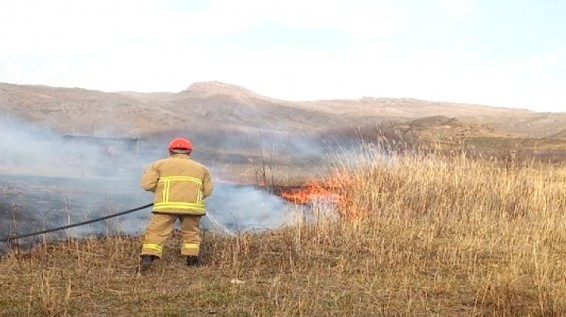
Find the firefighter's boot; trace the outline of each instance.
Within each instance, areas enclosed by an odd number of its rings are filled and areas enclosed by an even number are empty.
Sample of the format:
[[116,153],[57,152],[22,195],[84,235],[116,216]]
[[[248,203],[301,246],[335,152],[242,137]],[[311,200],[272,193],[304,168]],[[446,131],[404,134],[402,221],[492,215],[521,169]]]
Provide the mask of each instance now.
[[187,260],[186,265],[189,266],[200,266],[201,264],[198,256],[187,256]]
[[153,255],[142,255],[141,258],[140,264],[142,269],[145,268],[150,267],[153,262],[155,258],[155,256]]

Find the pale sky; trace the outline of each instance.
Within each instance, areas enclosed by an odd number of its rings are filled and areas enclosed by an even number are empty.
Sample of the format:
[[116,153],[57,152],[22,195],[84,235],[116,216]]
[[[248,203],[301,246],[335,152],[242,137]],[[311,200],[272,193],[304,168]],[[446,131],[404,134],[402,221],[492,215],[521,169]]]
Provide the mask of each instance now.
[[176,1],[162,0],[0,0],[0,82],[84,88],[106,91],[179,92],[195,82],[215,80],[241,86],[266,96],[288,100],[353,99],[366,97],[414,98],[435,101],[447,101],[529,109],[536,111],[566,112],[566,0],[286,0],[282,1],[260,0]]

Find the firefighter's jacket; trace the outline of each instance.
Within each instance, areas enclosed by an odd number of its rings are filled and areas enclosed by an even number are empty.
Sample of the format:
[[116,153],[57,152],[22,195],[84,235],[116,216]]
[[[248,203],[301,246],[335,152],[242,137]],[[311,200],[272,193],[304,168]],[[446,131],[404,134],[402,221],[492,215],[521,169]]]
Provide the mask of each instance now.
[[180,214],[205,215],[205,205],[204,198],[212,194],[213,185],[206,167],[190,159],[188,155],[184,154],[172,154],[170,157],[156,161],[146,169],[141,179],[141,185],[145,190],[154,192],[153,207],[153,212]]

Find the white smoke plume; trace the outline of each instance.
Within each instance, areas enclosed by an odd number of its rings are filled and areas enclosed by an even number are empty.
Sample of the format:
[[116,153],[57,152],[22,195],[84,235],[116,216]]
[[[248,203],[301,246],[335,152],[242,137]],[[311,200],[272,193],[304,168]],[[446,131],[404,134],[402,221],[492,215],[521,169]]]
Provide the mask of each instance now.
[[[79,142],[66,140],[62,134],[35,126],[24,121],[3,118],[0,123],[0,237],[10,236],[52,228],[104,216],[150,203],[153,195],[142,190],[138,182],[145,168],[156,159],[167,157],[166,145],[146,140],[141,142],[142,149],[125,149],[117,142],[95,142],[87,138]],[[207,199],[209,219],[202,222],[203,226],[218,229],[232,234],[241,230],[258,230],[274,228],[283,224],[288,220],[286,203],[278,197],[258,188],[250,186],[216,183],[213,195]],[[48,239],[63,239],[69,237],[84,237],[90,235],[125,234],[142,234],[151,212],[147,209],[106,221],[49,234]],[[39,237],[22,239],[23,246]]]

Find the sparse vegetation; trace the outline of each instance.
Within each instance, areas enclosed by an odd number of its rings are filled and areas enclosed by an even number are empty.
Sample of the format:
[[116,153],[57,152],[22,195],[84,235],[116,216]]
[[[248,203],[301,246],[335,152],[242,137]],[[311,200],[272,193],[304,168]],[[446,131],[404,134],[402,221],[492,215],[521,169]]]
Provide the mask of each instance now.
[[560,316],[566,314],[566,223],[565,166],[503,162],[492,159],[469,159],[464,156],[414,155],[395,155],[383,156],[372,151],[363,151],[355,165],[343,163],[338,174],[347,185],[336,188],[346,201],[339,211],[344,217],[338,220],[322,217],[315,223],[300,223],[274,231],[259,233],[244,233],[231,237],[209,232],[204,237],[203,256],[205,267],[187,268],[177,251],[178,236],[169,240],[165,257],[141,277],[136,274],[140,239],[135,237],[118,237],[42,244],[24,252],[13,252],[0,260],[0,315],[5,316],[396,316]]

